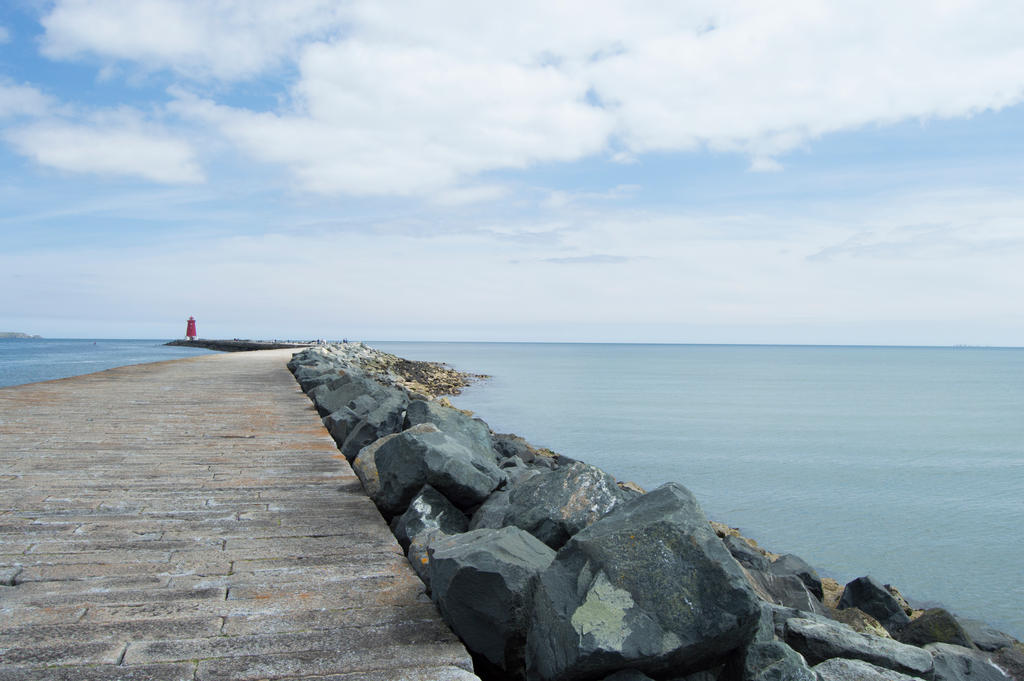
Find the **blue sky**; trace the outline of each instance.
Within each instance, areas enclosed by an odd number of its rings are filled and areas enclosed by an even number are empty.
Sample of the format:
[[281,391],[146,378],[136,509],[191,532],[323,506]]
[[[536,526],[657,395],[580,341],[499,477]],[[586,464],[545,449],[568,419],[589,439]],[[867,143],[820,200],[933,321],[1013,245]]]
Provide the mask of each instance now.
[[0,328],[52,336],[174,337],[193,314],[208,337],[343,337],[369,339],[1022,345],[1024,313],[1016,298],[1024,283],[1024,39],[1024,7],[1012,2],[818,2],[558,3],[423,3],[118,0],[19,0],[0,7]]

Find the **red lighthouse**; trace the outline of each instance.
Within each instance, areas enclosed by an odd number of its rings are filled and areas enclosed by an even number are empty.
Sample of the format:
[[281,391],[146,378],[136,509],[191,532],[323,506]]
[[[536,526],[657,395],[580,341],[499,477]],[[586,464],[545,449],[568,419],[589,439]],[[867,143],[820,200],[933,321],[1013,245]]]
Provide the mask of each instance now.
[[190,316],[187,322],[186,332],[186,336],[188,340],[195,340],[197,335],[196,328],[196,322],[194,318]]

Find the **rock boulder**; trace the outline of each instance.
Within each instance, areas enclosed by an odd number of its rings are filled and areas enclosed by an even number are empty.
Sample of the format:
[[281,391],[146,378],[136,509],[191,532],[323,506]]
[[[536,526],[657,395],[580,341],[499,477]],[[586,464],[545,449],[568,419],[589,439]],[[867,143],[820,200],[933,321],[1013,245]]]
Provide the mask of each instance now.
[[539,573],[549,566],[555,555],[552,550],[524,531],[511,528],[476,530],[463,534],[435,539],[430,549],[429,573],[433,599],[444,618],[475,655],[485,661],[484,665],[507,677],[522,678],[528,617],[527,606],[533,583]]
[[614,478],[597,468],[580,462],[529,477],[511,488],[502,517],[497,514],[485,519],[479,514],[475,526],[516,526],[527,531],[552,548],[557,550],[572,536],[627,500],[629,496],[616,485]]
[[498,468],[493,459],[468,448],[443,432],[416,432],[408,429],[382,445],[376,452],[374,458],[381,487],[373,498],[379,509],[389,518],[404,512],[410,502],[423,486],[429,484],[460,509],[467,509],[484,501],[490,493],[506,480],[504,473]]
[[969,648],[973,648],[973,643],[960,624],[952,614],[941,608],[933,608],[927,610],[900,630],[897,637],[899,641],[912,645],[921,646],[931,643],[946,643]]
[[925,650],[933,656],[934,664],[934,681],[1008,681],[1012,678],[1006,674],[990,660],[989,656],[983,653],[960,646],[943,643],[933,643],[925,646]]
[[910,676],[888,669],[877,666],[861,660],[833,658],[814,666],[813,670],[818,676],[819,681],[919,681],[914,677]]
[[839,609],[856,607],[877,619],[891,634],[897,632],[910,621],[899,602],[883,585],[870,576],[864,576],[849,582],[845,587],[842,597],[839,602]]
[[831,658],[840,657],[860,660],[909,675],[924,677],[931,673],[933,665],[931,655],[919,648],[887,639],[860,633],[840,623],[828,623],[818,620],[793,618],[785,622],[785,642],[804,656],[808,663],[815,665]]
[[749,642],[757,625],[761,609],[739,568],[715,534],[691,493],[680,485],[671,483],[629,501],[575,535],[558,553],[552,565],[541,574],[536,590],[527,646],[527,677],[540,680],[598,678],[620,669],[634,669],[655,677],[680,676],[721,665]]
[[424,423],[433,423],[440,430],[469,448],[485,452],[494,458],[490,430],[486,423],[454,408],[443,405],[435,401],[413,400],[408,406],[406,413],[406,426],[409,427]]
[[801,655],[785,644],[778,641],[752,643],[743,655],[742,673],[739,677],[744,681],[818,681],[816,676]]
[[410,544],[415,537],[425,532],[437,532],[447,535],[463,533],[468,529],[468,521],[464,514],[434,488],[426,484],[413,499],[404,513],[391,521],[391,529],[404,551],[408,551]]

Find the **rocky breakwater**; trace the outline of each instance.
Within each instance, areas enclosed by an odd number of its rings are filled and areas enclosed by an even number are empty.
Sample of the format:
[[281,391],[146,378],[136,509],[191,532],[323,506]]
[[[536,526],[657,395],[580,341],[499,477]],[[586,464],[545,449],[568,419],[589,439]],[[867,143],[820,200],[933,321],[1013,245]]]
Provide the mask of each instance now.
[[437,364],[409,362],[356,343],[312,348],[295,355],[289,366],[396,536],[446,621],[468,646],[482,678],[534,681],[829,681],[925,679],[935,681],[1024,679],[1020,643],[977,622],[958,620],[944,610],[912,611],[894,589],[865,576],[841,588],[796,556],[769,553],[727,526],[709,522],[689,490],[672,482],[646,493],[631,483],[618,482],[600,469],[533,446],[519,436],[493,433],[487,424],[438,397],[462,387],[470,377]]

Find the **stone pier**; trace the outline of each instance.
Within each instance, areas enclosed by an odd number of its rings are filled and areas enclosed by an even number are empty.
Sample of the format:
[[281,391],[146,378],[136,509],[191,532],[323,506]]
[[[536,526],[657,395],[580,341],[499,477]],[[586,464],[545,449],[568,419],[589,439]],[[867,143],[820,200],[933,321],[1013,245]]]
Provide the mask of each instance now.
[[465,681],[475,678],[467,651],[440,619],[389,530],[285,366],[294,350],[276,350],[215,355],[119,368],[85,376],[0,389],[0,675],[0,679],[138,680],[317,679],[328,681]]

